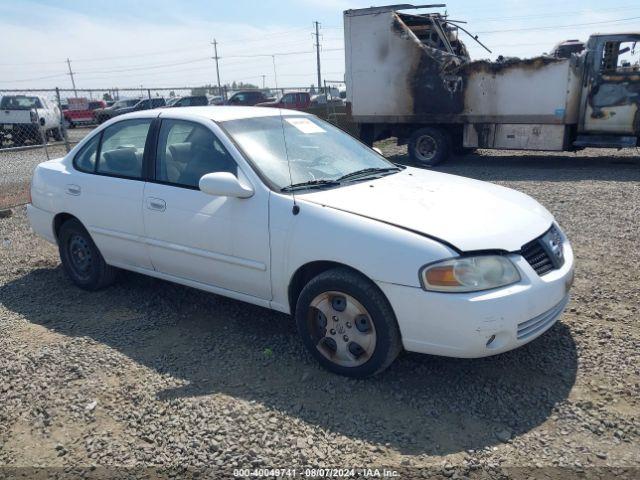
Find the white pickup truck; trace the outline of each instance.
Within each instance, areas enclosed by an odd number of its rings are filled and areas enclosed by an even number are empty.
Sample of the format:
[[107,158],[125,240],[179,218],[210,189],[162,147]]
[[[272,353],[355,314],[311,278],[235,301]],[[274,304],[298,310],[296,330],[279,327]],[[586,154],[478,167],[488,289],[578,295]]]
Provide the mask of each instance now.
[[0,98],[0,145],[10,143],[14,146],[22,146],[29,142],[37,144],[42,143],[43,135],[47,140],[50,136],[57,141],[62,140],[61,123],[61,115],[58,106],[53,102],[42,96],[32,95],[8,95]]

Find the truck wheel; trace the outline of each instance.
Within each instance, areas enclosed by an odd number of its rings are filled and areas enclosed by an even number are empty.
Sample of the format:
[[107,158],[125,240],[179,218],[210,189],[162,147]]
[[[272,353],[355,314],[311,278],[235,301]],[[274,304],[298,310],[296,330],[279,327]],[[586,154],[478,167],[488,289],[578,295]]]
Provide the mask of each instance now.
[[61,141],[63,138],[59,127],[52,129],[52,135],[54,140],[57,141]]
[[408,151],[411,159],[418,164],[425,166],[433,166],[447,159],[450,151],[450,141],[449,137],[445,132],[438,128],[432,127],[424,127],[413,132],[408,143]]
[[320,274],[311,280],[303,289],[297,301],[295,316],[299,333],[305,346],[323,367],[332,372],[342,375],[361,378],[377,374],[387,368],[395,359],[402,349],[400,333],[394,313],[387,300],[371,281],[356,273],[344,268],[336,268]]
[[60,227],[58,235],[58,247],[63,269],[75,285],[83,289],[91,291],[99,290],[114,283],[117,273],[117,269],[107,264],[89,234],[80,222],[75,219],[69,219]]
[[375,139],[375,129],[374,125],[370,124],[361,124],[359,128],[359,138],[361,142],[370,147],[372,147],[374,143]]

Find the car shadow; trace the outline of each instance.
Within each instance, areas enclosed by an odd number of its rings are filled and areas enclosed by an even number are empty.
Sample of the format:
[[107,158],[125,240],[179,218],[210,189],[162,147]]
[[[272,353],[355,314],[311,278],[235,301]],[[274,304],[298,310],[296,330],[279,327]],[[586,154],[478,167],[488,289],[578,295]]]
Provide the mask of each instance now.
[[[466,155],[456,155],[430,169],[442,172],[465,176],[488,181],[547,181],[560,182],[594,180],[615,181],[622,182],[627,181],[636,182],[640,181],[640,154],[635,156],[617,156],[613,154],[607,154],[588,156],[581,154],[546,152],[522,152],[512,154],[508,152],[499,152],[495,154],[488,150]],[[411,161],[407,154],[393,154],[386,157],[392,162],[419,168],[425,168]]]
[[199,397],[219,393],[259,403],[305,422],[351,438],[394,448],[405,454],[440,455],[487,447],[529,431],[545,421],[558,403],[566,399],[576,379],[577,361],[576,346],[568,327],[560,322],[534,342],[512,352],[484,359],[464,360],[405,353],[384,373],[370,379],[358,380],[340,377],[322,370],[304,350],[289,316],[208,293],[139,275],[124,273],[117,285],[99,292],[86,292],[73,287],[58,267],[36,269],[0,288],[0,298],[5,307],[21,315],[28,321],[68,337],[88,337],[118,351],[150,370],[182,380],[183,387],[157,390],[157,402],[165,402],[180,397]]

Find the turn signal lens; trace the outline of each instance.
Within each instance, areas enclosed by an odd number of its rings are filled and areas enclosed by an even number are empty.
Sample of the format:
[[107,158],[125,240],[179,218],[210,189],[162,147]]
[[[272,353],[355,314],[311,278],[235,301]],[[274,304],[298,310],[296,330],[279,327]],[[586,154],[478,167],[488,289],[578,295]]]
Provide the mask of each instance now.
[[426,290],[445,292],[471,292],[492,289],[512,284],[518,282],[521,278],[514,264],[507,257],[496,255],[484,255],[473,257],[464,257],[449,260],[426,266],[421,270],[420,275],[423,286]]
[[431,285],[450,286],[456,286],[460,285],[455,276],[453,270],[453,266],[445,266],[441,267],[434,267],[426,271],[426,278],[427,282]]

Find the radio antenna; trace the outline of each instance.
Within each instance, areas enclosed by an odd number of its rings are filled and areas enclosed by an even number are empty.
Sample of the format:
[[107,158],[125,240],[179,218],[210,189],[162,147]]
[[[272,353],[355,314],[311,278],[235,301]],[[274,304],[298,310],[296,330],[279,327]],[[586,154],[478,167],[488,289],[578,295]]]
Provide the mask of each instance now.
[[[287,161],[288,171],[290,179],[290,185],[293,185],[292,173],[286,138],[286,135],[284,125],[284,119],[282,113],[282,109],[278,108],[281,124],[281,128],[282,130],[285,153]],[[293,200],[293,204],[292,211],[293,215],[297,215],[299,213],[300,209],[297,203],[295,195],[295,189],[291,190]]]

